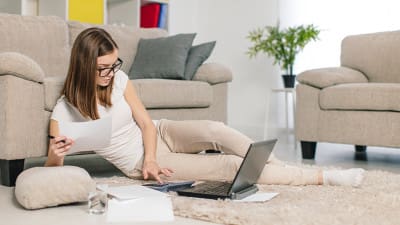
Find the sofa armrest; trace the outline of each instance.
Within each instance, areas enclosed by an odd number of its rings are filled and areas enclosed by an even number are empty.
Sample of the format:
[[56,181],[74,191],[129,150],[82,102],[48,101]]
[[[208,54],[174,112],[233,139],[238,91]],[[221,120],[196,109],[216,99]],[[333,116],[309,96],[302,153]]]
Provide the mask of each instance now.
[[16,52],[4,52],[0,54],[0,76],[5,75],[13,75],[23,79],[40,83],[44,82],[44,76],[45,78],[44,72],[42,69],[34,60],[27,56]]
[[209,83],[213,85],[216,84],[220,83],[224,83],[232,81],[232,73],[230,69],[223,65],[218,63],[205,63],[199,67],[193,78],[193,80],[198,81],[204,81]]
[[348,83],[366,83],[369,81],[364,74],[359,71],[355,70],[345,67],[333,67],[329,68],[325,68],[309,70],[303,72],[297,76],[297,81],[300,83],[309,85],[320,89],[331,86],[339,84]]

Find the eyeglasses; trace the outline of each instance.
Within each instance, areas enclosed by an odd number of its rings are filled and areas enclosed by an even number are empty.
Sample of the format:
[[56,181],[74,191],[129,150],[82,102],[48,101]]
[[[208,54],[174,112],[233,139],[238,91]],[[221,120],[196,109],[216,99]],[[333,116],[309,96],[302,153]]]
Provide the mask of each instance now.
[[110,75],[111,71],[114,73],[112,74],[114,74],[121,69],[123,62],[120,58],[118,58],[116,63],[111,66],[112,67],[107,68],[103,68],[97,69],[99,73],[100,78],[101,77],[105,77]]

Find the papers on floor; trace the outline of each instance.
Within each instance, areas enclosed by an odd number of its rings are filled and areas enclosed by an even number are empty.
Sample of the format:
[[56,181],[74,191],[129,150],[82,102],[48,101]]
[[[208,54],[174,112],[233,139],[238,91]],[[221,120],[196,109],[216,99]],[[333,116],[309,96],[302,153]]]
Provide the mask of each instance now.
[[173,221],[174,217],[172,203],[170,198],[167,194],[139,185],[126,185],[128,186],[109,187],[102,190],[115,198],[108,201],[107,222],[141,222],[148,221]]
[[273,198],[279,194],[280,193],[266,193],[258,192],[254,194],[242,199],[238,200],[233,200],[236,202],[263,202],[271,200]]
[[[109,187],[104,190],[105,189],[102,190],[106,192],[110,195],[114,197],[119,200],[129,200],[142,198],[151,197],[167,197],[168,195],[159,191],[154,190],[140,185],[127,185],[125,186]],[[98,189],[102,189],[101,187]]]
[[74,143],[69,150],[68,153],[69,154],[85,151],[89,151],[107,147],[110,143],[112,127],[112,122],[111,117],[107,117],[95,120],[86,122],[64,122],[60,121],[58,122],[60,134],[65,136],[74,140]]
[[146,197],[137,199],[120,201],[116,199],[111,199],[108,203],[107,222],[133,222],[156,221],[173,221],[174,219],[171,200],[169,197]]

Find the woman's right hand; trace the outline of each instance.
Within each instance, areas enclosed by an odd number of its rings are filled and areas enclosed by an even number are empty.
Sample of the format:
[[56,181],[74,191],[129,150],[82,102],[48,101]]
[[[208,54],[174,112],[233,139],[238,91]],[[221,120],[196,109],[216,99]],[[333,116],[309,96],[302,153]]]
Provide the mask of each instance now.
[[49,157],[56,159],[63,159],[74,142],[73,140],[64,136],[57,136],[59,137],[52,138],[50,139],[49,150]]

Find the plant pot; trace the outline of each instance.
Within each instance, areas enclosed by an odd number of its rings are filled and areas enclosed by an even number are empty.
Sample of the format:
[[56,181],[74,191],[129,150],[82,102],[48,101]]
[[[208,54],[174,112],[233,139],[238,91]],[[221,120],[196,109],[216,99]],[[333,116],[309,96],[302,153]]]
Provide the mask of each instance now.
[[284,85],[284,88],[294,88],[296,79],[296,75],[289,75],[285,74],[283,75],[282,76],[283,81]]

